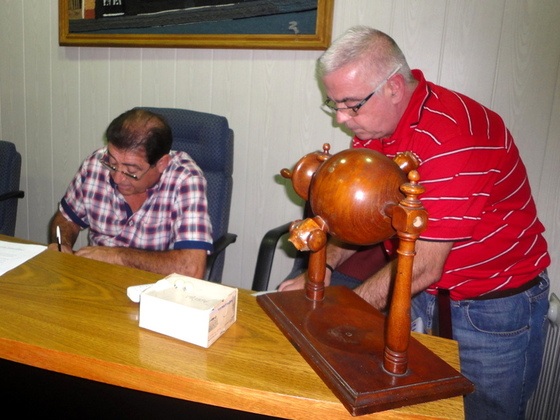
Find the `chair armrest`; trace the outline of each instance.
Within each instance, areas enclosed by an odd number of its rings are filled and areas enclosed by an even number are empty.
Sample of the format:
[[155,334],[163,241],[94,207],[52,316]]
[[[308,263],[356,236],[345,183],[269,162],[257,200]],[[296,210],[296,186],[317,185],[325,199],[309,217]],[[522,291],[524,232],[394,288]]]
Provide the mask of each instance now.
[[205,276],[206,281],[210,278],[216,258],[225,250],[227,246],[236,241],[238,235],[230,233],[226,233],[215,241],[213,245],[214,250],[212,254],[207,257]]
[[268,290],[269,281],[276,248],[278,242],[282,236],[289,232],[292,221],[276,228],[269,230],[262,239],[259,249],[252,286],[252,290],[257,291],[264,291]]
[[2,194],[0,194],[0,201],[3,201],[8,199],[17,198],[23,198],[24,196],[24,192],[22,191],[13,191]]

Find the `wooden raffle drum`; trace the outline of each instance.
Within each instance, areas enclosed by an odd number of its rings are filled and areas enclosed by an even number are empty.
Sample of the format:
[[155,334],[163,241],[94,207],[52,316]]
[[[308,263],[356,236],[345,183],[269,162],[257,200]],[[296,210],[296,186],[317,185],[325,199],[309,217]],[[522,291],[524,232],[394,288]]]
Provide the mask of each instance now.
[[[292,223],[290,240],[299,250],[310,251],[308,277],[305,290],[263,294],[256,299],[260,305],[345,406],[355,416],[470,393],[474,388],[473,384],[410,335],[411,280],[416,240],[427,226],[427,213],[417,197],[425,190],[419,185],[418,162],[412,153],[407,152],[390,159],[375,151],[367,149],[349,149],[330,156],[330,145],[324,144],[322,152],[311,153],[301,158],[292,171],[285,169],[280,174],[291,179],[296,194],[309,201],[314,217]],[[372,245],[395,235],[399,237],[398,258],[389,312],[386,317],[345,286],[324,287],[326,264],[326,245],[329,234],[344,243],[356,245]]]

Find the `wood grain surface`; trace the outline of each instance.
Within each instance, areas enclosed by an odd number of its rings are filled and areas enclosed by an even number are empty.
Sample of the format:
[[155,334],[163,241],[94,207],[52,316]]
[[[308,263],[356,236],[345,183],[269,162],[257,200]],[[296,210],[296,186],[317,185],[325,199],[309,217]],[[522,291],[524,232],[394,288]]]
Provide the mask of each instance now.
[[[348,419],[352,417],[258,305],[250,291],[240,290],[237,322],[208,350],[138,327],[138,305],[127,299],[126,290],[127,286],[156,282],[161,276],[143,271],[108,264],[47,250],[24,264],[0,277],[0,357],[9,360],[78,377],[186,400],[273,416],[296,419]],[[370,419],[463,418],[463,405],[460,397],[361,417]],[[428,336],[415,335],[418,339],[453,366],[458,367],[457,347],[455,342]]]

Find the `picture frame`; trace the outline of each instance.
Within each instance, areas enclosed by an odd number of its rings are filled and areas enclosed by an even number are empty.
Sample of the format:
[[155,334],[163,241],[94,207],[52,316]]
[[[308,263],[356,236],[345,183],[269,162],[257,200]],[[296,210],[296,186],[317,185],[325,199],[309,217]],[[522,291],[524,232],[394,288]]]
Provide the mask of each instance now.
[[[112,18],[84,20],[83,14],[76,19],[71,13],[76,13],[75,8],[89,0],[59,0],[59,46],[99,47],[143,47],[166,48],[218,48],[241,49],[282,49],[305,50],[324,50],[329,46],[331,41],[334,0],[315,0],[316,4],[315,15],[306,15],[308,29],[306,33],[299,33],[297,18],[289,21],[291,33],[169,33],[169,26],[155,26],[144,30],[150,30],[152,33],[131,33],[131,29],[111,29],[103,31],[90,30],[89,25],[98,21],[115,22]],[[214,22],[208,23],[204,21],[195,22],[199,28],[207,28],[211,31],[219,28],[220,32],[234,21],[241,22],[250,29],[257,28],[273,29],[265,16],[250,15],[239,19],[229,20],[223,24]],[[278,2],[283,8],[286,4],[299,3],[292,0],[255,0],[248,2],[227,2],[231,3],[241,3],[237,12],[243,14],[248,7],[260,3]],[[79,29],[81,25],[86,25],[86,30]],[[286,23],[282,22],[282,31]]]

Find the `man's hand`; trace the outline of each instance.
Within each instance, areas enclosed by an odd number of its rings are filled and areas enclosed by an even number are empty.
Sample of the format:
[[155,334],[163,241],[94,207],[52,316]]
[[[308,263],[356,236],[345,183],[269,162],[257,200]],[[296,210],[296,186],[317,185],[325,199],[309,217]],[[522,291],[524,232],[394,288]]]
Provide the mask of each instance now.
[[[301,274],[293,279],[286,280],[279,285],[278,289],[279,292],[304,289],[307,279],[307,272]],[[331,277],[331,272],[327,269],[325,273],[325,277],[324,282],[326,287],[330,285]]]
[[[66,253],[72,254],[74,253],[71,247],[68,246],[63,244],[62,246],[61,244],[61,252]],[[47,246],[49,250],[58,251],[58,243],[51,243]]]
[[[61,240],[61,251],[65,253],[73,253],[73,247],[80,232],[80,227],[76,224],[66,219],[58,209],[50,222],[49,233],[49,242],[48,249],[54,250],[58,251],[58,240]],[[57,238],[57,230],[60,230],[61,237]]]
[[299,290],[304,288],[307,277],[307,273],[303,273],[293,279],[286,280],[279,285],[278,290],[280,292],[294,290]]
[[101,246],[86,246],[76,251],[75,255],[104,262],[116,264],[117,263],[114,252],[112,252],[113,248]]

